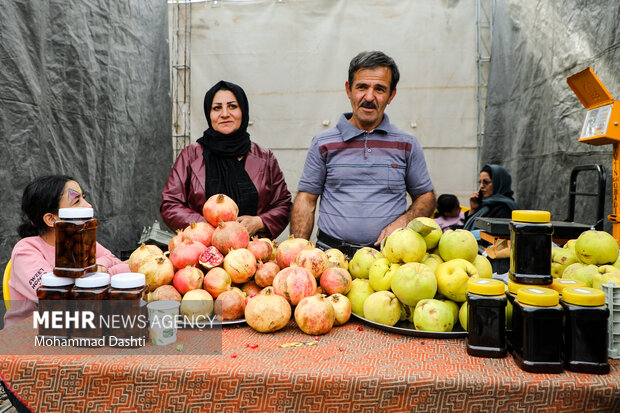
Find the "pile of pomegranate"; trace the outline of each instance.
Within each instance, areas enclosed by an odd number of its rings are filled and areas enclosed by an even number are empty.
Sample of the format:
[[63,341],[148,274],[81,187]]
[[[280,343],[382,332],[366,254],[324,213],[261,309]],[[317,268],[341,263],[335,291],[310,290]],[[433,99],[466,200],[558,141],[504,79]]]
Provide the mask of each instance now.
[[347,322],[351,314],[351,304],[346,295],[351,288],[352,278],[348,271],[347,257],[338,250],[321,251],[306,239],[290,237],[279,245],[267,238],[250,237],[245,227],[237,222],[238,208],[235,202],[224,194],[215,194],[206,201],[203,208],[203,215],[206,221],[192,223],[170,240],[167,253],[153,245],[141,245],[129,256],[130,271],[144,273],[150,290],[149,301],[164,300],[181,300],[181,313],[188,317],[211,316],[215,308],[222,320],[245,320],[250,327],[260,332],[272,332],[284,328],[293,316],[300,329],[306,334],[315,335],[328,333],[333,327]]

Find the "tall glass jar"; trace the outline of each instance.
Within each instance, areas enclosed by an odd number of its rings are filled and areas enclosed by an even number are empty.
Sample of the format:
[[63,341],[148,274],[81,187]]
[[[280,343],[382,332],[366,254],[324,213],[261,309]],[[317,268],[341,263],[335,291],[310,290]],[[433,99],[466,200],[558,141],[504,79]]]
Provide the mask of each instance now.
[[518,283],[545,286],[552,283],[551,266],[552,261],[551,257],[553,228],[550,222],[550,213],[546,211],[524,210],[513,210],[512,215],[512,220],[509,225],[511,237],[510,265],[509,274],[510,279]]
[[[48,313],[47,317],[51,321],[53,312],[62,312],[71,311],[70,305],[71,301],[71,291],[74,284],[74,279],[70,278],[57,277],[52,273],[44,273],[41,278],[41,284],[37,290],[38,304],[38,312],[41,314]],[[64,325],[58,329],[51,326],[39,325],[38,334],[43,337],[50,337],[65,338],[69,337],[70,330]]]
[[[72,296],[75,305],[76,311],[92,313],[94,317],[93,324],[94,328],[82,324],[77,328],[73,329],[72,338],[81,339],[85,339],[85,346],[94,347],[106,345],[105,340],[106,328],[103,320],[106,318],[107,308],[107,303],[109,292],[110,276],[106,273],[93,273],[75,280],[75,284],[72,290]],[[94,343],[92,339],[101,340],[101,343]]]
[[60,277],[78,278],[90,273],[95,272],[97,267],[96,260],[96,230],[98,226],[98,221],[94,217],[93,208],[63,208],[59,210],[59,220],[55,222],[55,261],[54,274]]
[[122,273],[111,276],[111,282],[109,296],[109,305],[111,324],[109,330],[108,344],[113,347],[140,347],[145,345],[148,337],[148,315],[146,298],[149,289],[145,281],[145,275],[140,273]]

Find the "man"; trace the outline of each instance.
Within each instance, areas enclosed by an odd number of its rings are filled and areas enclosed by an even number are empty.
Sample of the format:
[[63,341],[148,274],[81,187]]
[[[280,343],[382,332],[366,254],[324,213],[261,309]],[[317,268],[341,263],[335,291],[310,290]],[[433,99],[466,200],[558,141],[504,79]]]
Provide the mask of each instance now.
[[[317,246],[324,248],[338,248],[351,257],[357,249],[363,246],[378,246],[383,238],[418,216],[430,216],[435,207],[435,196],[421,147],[415,137],[404,132],[390,124],[388,116],[384,112],[386,107],[394,98],[399,77],[399,72],[394,60],[381,52],[361,52],[351,60],[345,89],[352,106],[352,113],[343,114],[335,127],[319,134],[313,138],[298,187],[298,192],[291,215],[291,232],[293,236],[309,239],[313,228],[317,198],[321,196],[318,223],[319,230]],[[410,194],[413,201],[408,210],[406,193]]]

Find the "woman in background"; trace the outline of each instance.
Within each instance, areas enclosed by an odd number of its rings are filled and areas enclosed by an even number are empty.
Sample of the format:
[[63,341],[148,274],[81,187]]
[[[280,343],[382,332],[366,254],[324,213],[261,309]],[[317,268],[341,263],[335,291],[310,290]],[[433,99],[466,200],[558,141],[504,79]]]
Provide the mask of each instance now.
[[[60,208],[92,207],[85,198],[82,189],[76,180],[66,175],[46,175],[35,179],[27,185],[23,192],[21,205],[22,215],[22,223],[18,228],[18,234],[22,239],[14,246],[11,256],[11,277],[9,281],[9,287],[12,306],[5,316],[5,327],[30,316],[38,300],[36,292],[40,284],[41,276],[46,273],[52,272],[55,265],[55,236],[54,223],[59,219],[58,214]],[[128,266],[97,242],[96,252],[98,271],[113,274],[131,271]]]
[[518,205],[513,198],[513,191],[511,187],[511,176],[504,168],[498,165],[489,164],[483,167],[480,173],[479,182],[479,190],[470,197],[470,210],[466,212],[464,229],[471,231],[474,227],[475,217],[484,217],[511,218],[512,210],[518,209]]
[[247,130],[249,119],[249,107],[246,95],[241,86],[221,80],[207,92],[204,99],[204,110],[209,127],[197,141],[184,149],[176,160],[162,193],[160,212],[166,225],[174,231],[187,227],[191,222],[206,221],[202,215],[202,209],[207,199],[215,194],[226,194],[236,202],[239,208],[238,222],[245,226],[251,236],[255,234],[274,239],[288,226],[290,210],[292,206],[291,195],[287,188],[283,174],[273,153],[251,141]]

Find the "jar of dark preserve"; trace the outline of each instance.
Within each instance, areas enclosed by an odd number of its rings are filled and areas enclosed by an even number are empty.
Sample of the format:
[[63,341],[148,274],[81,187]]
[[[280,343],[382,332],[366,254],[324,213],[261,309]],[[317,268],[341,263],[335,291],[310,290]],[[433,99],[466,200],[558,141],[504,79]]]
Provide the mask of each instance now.
[[[47,312],[50,320],[52,319],[52,312],[60,312],[71,311],[71,291],[74,284],[74,279],[70,278],[57,277],[52,273],[44,273],[41,278],[41,284],[37,290],[38,304],[38,312],[41,314]],[[59,328],[53,328],[51,324],[47,326],[43,325],[39,325],[38,334],[43,337],[49,337],[68,338],[70,335],[70,329],[65,325]]]
[[96,230],[98,226],[98,221],[94,217],[93,208],[61,208],[59,211],[59,220],[55,222],[55,261],[54,274],[61,277],[77,278],[96,271]]
[[526,288],[531,287],[531,285],[525,284],[520,284],[513,281],[509,279],[507,287],[506,296],[508,301],[507,304],[508,309],[507,312],[509,316],[507,316],[506,331],[506,338],[508,350],[512,352],[512,341],[513,319],[512,315],[513,313],[513,306],[516,299],[518,290],[521,288]]
[[113,347],[140,347],[145,345],[148,337],[148,313],[146,305],[146,299],[149,288],[146,284],[145,279],[145,275],[141,273],[121,273],[111,277],[109,297],[109,306],[111,322],[109,333],[108,344]]
[[513,329],[512,334],[513,356],[516,364],[525,371],[536,373],[560,373],[563,369],[562,353],[563,315],[563,310],[559,303],[559,294],[554,290],[547,288],[534,286],[519,289],[513,305]]
[[498,280],[482,278],[469,279],[467,286],[468,320],[468,337],[466,341],[467,353],[473,356],[503,358],[507,352],[505,336],[505,322],[507,299],[505,293],[505,284]]
[[[81,312],[92,312],[94,315],[93,323],[95,328],[83,325],[77,328],[73,329],[72,338],[93,339],[104,340],[96,345],[105,346],[106,325],[104,321],[106,317],[107,307],[107,302],[109,295],[110,276],[106,273],[102,273],[96,272],[80,278],[75,279],[75,284],[71,293],[74,303],[76,311]],[[87,346],[95,346],[92,340]]]
[[609,310],[605,304],[605,293],[597,289],[585,287],[564,288],[562,298],[560,302],[564,310],[565,317],[564,330],[564,362],[567,369],[573,371],[583,373],[606,374],[611,370],[608,360],[608,326]]
[[551,256],[553,227],[550,221],[550,213],[546,211],[524,210],[513,210],[512,215],[512,220],[509,224],[511,239],[510,265],[509,274],[510,279],[518,283],[543,286],[551,284],[553,278],[551,274]]

